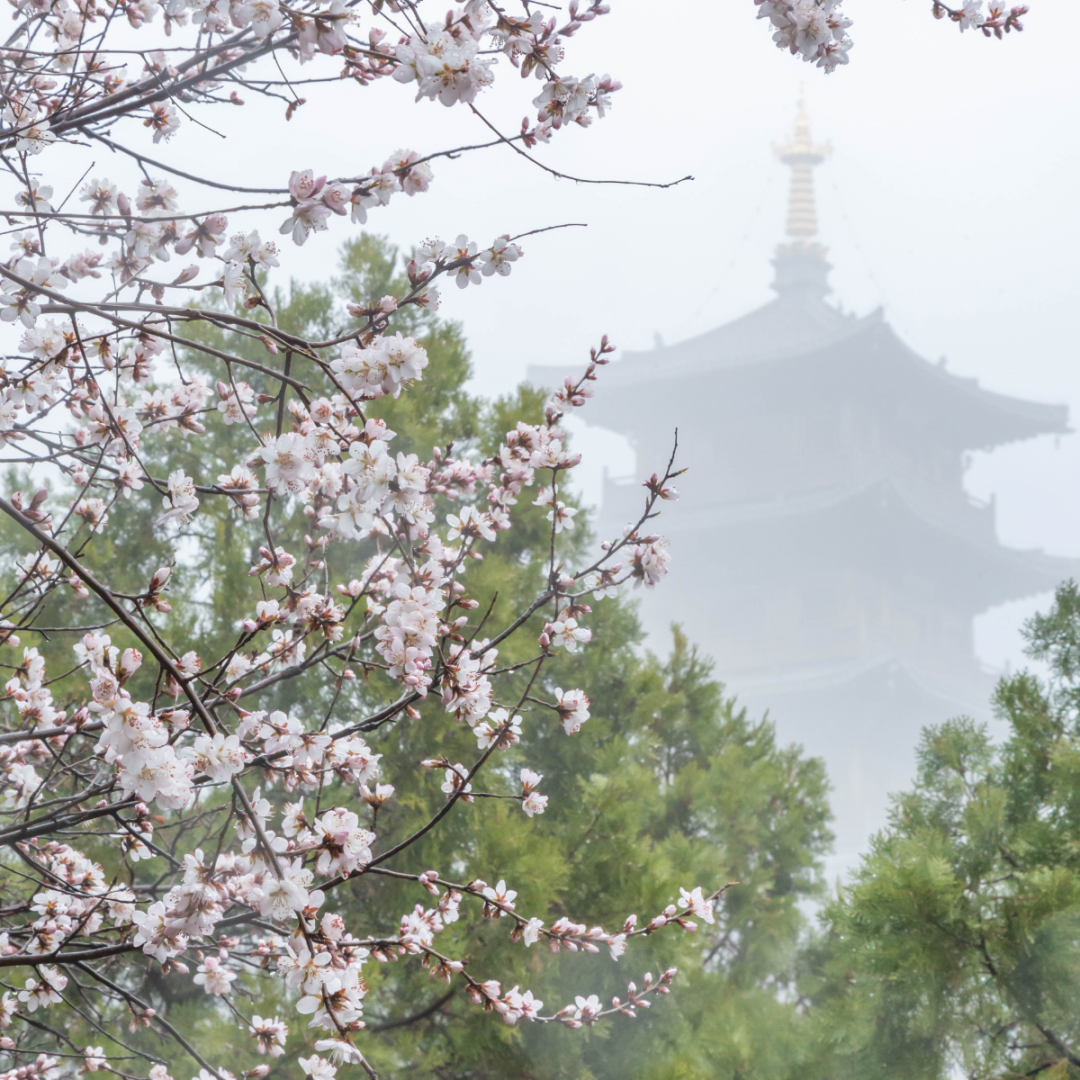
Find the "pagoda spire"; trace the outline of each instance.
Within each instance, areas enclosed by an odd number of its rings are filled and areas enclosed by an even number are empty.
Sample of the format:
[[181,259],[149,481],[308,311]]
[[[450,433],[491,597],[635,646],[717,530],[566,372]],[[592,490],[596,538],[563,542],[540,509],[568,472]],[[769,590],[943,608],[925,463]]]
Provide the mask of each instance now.
[[826,249],[814,239],[818,231],[813,180],[813,168],[824,160],[831,150],[828,144],[815,144],[811,139],[810,122],[803,102],[800,98],[792,139],[787,143],[774,149],[779,160],[791,168],[791,173],[786,230],[789,241],[778,245],[773,263],[777,274],[772,287],[783,296],[824,297],[829,291],[827,277],[829,266],[825,259]]
[[830,152],[829,144],[814,144],[811,139],[809,117],[800,98],[793,136],[790,142],[775,149],[779,160],[791,167],[791,173],[786,231],[795,246],[807,247],[817,232],[817,221],[813,181],[813,167],[821,163]]

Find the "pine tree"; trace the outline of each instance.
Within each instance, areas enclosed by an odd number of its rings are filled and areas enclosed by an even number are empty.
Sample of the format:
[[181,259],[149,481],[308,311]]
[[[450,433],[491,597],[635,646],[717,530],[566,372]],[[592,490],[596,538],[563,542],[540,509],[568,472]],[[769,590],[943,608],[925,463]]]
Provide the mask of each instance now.
[[817,1058],[812,1074],[832,1078],[883,1076],[924,1080],[961,1073],[976,1080],[1039,1075],[1056,1080],[1080,1077],[1080,589],[1072,581],[1059,588],[1051,612],[1033,618],[1025,628],[1029,656],[1047,666],[1045,679],[1026,671],[1000,682],[994,708],[1009,730],[1003,741],[994,742],[986,728],[963,718],[926,730],[919,749],[919,776],[912,790],[896,799],[888,827],[875,838],[853,882],[826,911],[827,936],[806,959],[812,975]]

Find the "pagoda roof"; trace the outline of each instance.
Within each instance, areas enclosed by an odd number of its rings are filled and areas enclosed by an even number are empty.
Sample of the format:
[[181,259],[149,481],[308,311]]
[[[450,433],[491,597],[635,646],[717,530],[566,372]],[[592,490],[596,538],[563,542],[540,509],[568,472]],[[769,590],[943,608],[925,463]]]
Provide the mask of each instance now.
[[[922,429],[962,449],[983,449],[1048,433],[1068,433],[1068,407],[1032,402],[983,389],[976,379],[957,376],[917,355],[888,326],[880,309],[862,318],[842,313],[809,290],[785,289],[771,302],[734,321],[682,342],[643,352],[628,351],[599,373],[598,388],[583,418],[612,430],[633,434],[636,428],[676,419],[700,397],[736,406],[755,383],[776,403],[774,391],[791,393],[799,403],[806,400],[806,380],[814,393],[836,396],[842,388],[882,410],[906,401],[922,420]],[[553,387],[580,376],[580,369],[531,365],[528,376],[535,385]]]
[[860,333],[866,325],[881,321],[880,310],[862,319],[842,313],[816,296],[787,292],[741,317],[690,339],[652,350],[624,352],[622,360],[611,367],[612,376],[621,383],[633,384],[650,377],[655,381],[658,364],[666,377],[685,377],[727,368],[736,368],[819,351]]
[[[985,713],[997,675],[974,663],[957,678],[945,679],[927,671],[920,665],[886,650],[879,650],[867,655],[833,665],[813,665],[776,672],[770,671],[732,673],[728,676],[739,693],[751,697],[766,694],[770,707],[782,708],[788,695],[804,698],[809,694],[825,694],[858,684],[888,682],[896,691],[898,682],[908,684],[906,697],[918,696],[942,704],[955,713]],[[865,717],[858,716],[858,724],[865,723]]]
[[700,530],[708,534],[707,548],[719,559],[714,573],[729,565],[742,576],[758,561],[800,573],[834,564],[861,568],[870,574],[931,589],[936,596],[977,613],[998,604],[1054,589],[1063,579],[1080,576],[1080,560],[1049,555],[1039,549],[1011,549],[998,543],[991,529],[967,527],[961,522],[941,518],[905,497],[888,478],[856,487],[833,487],[788,498],[736,504],[708,504],[692,509],[683,502],[665,514],[665,533],[674,539]]

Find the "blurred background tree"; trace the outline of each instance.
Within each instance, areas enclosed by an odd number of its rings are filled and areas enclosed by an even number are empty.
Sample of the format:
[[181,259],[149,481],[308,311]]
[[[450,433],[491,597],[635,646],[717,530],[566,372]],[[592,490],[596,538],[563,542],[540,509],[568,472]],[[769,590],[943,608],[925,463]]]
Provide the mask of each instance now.
[[[504,753],[486,789],[515,794],[523,760],[547,776],[548,811],[529,820],[516,802],[482,798],[456,809],[438,834],[412,847],[407,865],[465,883],[499,867],[524,914],[616,927],[633,912],[645,923],[694,882],[710,891],[737,880],[720,903],[716,922],[691,935],[667,927],[615,962],[608,954],[570,957],[511,943],[509,925],[482,921],[477,905],[462,904],[462,919],[447,932],[470,957],[473,973],[506,972],[556,1009],[582,991],[625,996],[626,982],[678,965],[678,991],[635,1020],[622,1018],[582,1033],[539,1024],[510,1028],[411,966],[368,962],[369,983],[391,984],[392,1009],[365,1017],[377,1041],[364,1047],[380,1075],[440,1078],[774,1077],[803,1052],[793,974],[807,903],[821,894],[821,859],[830,845],[826,780],[821,763],[777,744],[769,721],[750,719],[710,676],[710,667],[677,629],[666,662],[644,653],[634,603],[620,596],[593,603],[593,644],[559,662],[561,686],[586,688],[591,696],[591,719],[570,739],[551,710],[527,718],[522,746]],[[431,359],[423,381],[399,399],[383,398],[369,409],[397,433],[391,450],[427,457],[455,433],[477,454],[485,454],[520,420],[539,420],[546,396],[530,387],[491,403],[466,392],[471,365],[462,328],[431,313],[411,307],[396,316],[402,332],[420,339]],[[249,522],[217,500],[206,500],[184,531],[183,558],[171,577],[171,619],[188,628],[207,656],[227,653],[241,619],[254,613],[262,579],[246,575],[265,539],[261,518]],[[302,336],[324,338],[350,324],[346,303],[370,304],[403,288],[397,250],[369,234],[344,248],[339,276],[327,284],[294,285],[275,302],[280,326]],[[491,602],[490,626],[504,625],[544,587],[550,525],[527,491],[519,501],[520,524],[487,548],[472,593]],[[166,555],[157,527],[161,499],[149,486],[131,496],[104,537],[88,536],[83,557],[92,568],[107,566],[116,589],[141,590]],[[416,784],[378,809],[378,830],[382,849],[415,832],[443,802],[442,772],[429,773],[418,765],[431,751],[430,725],[423,751],[407,719],[368,736],[391,775],[420,774]],[[279,683],[277,707],[307,718],[332,715],[335,726],[397,692],[375,667],[342,681],[318,666]],[[239,1072],[266,1061],[223,1009],[216,1020],[199,988],[175,976],[136,989],[179,1028],[197,1024],[207,1033],[202,1045]],[[176,467],[207,475],[207,454],[217,456],[222,473],[251,440],[242,423],[217,426],[192,449],[182,426],[147,426],[141,453],[150,474],[163,478]],[[358,934],[392,932],[385,912],[407,913],[427,897],[415,884],[369,874],[354,879],[327,899]],[[285,1055],[271,1062],[275,1074],[293,1071],[308,1036],[282,996],[254,978],[234,996],[245,1017],[282,1015],[292,1028]],[[337,583],[360,574],[373,544],[329,545],[328,580]],[[446,717],[440,747],[450,761],[470,760],[476,737]],[[303,534],[303,515],[281,516],[274,531],[299,558],[318,538]],[[338,784],[307,799],[365,809],[357,793]],[[85,694],[78,672],[53,688],[58,701],[71,707]],[[106,836],[83,847],[111,873],[119,863]],[[46,625],[74,625],[66,597],[53,593]],[[592,544],[584,511],[573,534],[576,557],[584,561]],[[499,657],[508,666],[530,657],[516,637]],[[23,556],[9,530],[0,535],[5,559]],[[258,432],[273,425],[273,404],[251,420]],[[110,1036],[89,1026],[76,1036],[94,1044]],[[171,1070],[181,1080],[199,1071],[192,1060]],[[116,645],[134,645],[116,625],[107,628]],[[115,1037],[150,1044],[152,1035],[140,1031]],[[436,694],[420,710],[444,717]],[[248,339],[250,359],[263,359],[263,345]],[[212,345],[216,330],[204,323],[198,329]],[[42,638],[40,650],[68,649]],[[256,393],[268,389],[244,372]],[[78,607],[83,622],[93,602]],[[200,367],[192,354],[184,370]]]

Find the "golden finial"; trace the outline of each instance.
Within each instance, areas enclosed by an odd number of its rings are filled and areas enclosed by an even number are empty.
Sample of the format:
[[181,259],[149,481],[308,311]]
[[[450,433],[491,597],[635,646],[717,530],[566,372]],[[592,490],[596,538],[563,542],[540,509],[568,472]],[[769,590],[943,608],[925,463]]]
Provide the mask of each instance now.
[[817,232],[817,225],[812,172],[813,166],[821,163],[832,149],[827,143],[815,145],[811,140],[809,119],[801,96],[791,142],[776,148],[778,159],[792,168],[786,232],[794,242],[792,246],[805,247],[811,246],[809,241]]

